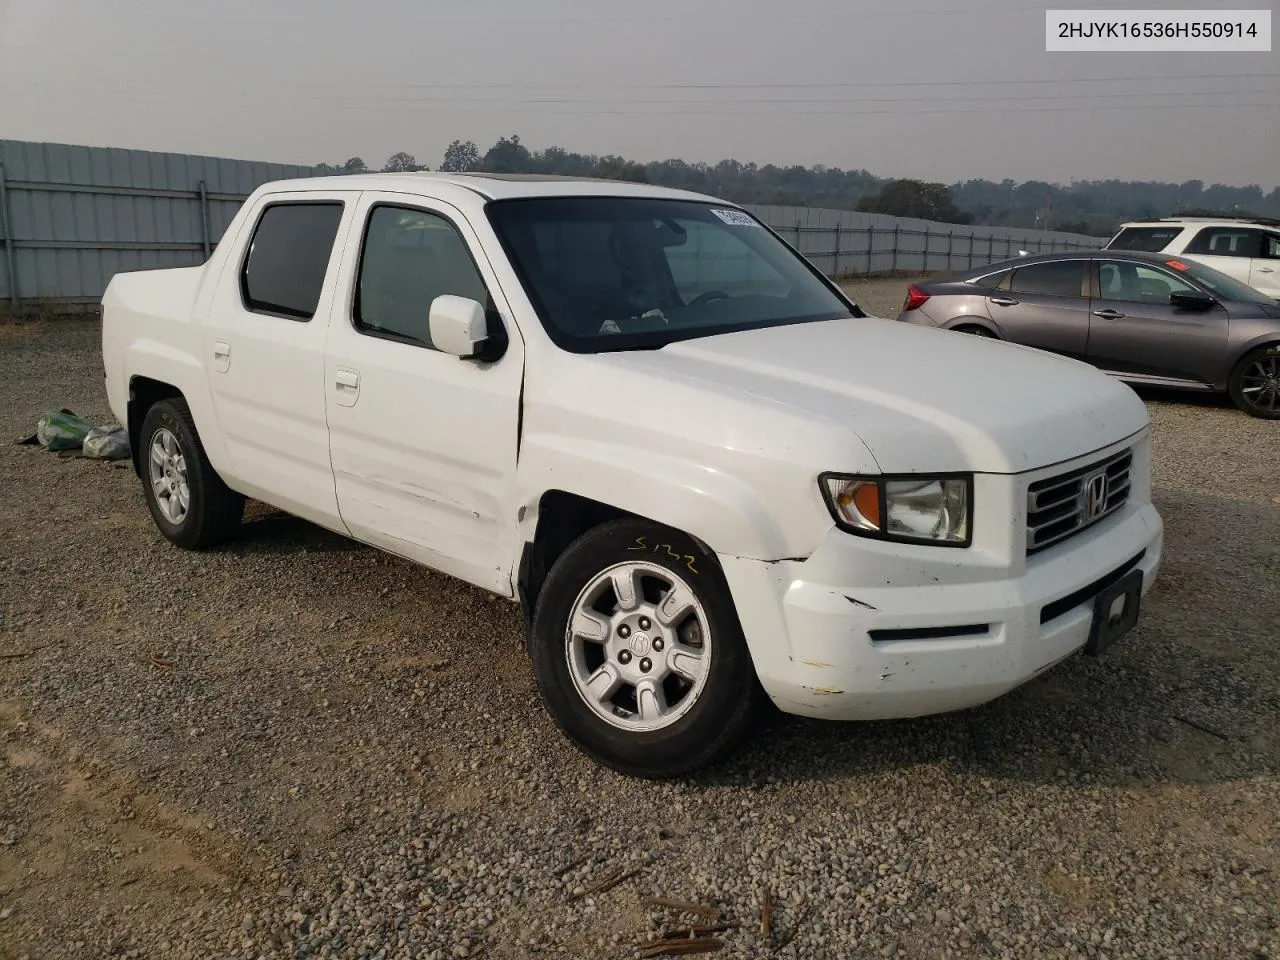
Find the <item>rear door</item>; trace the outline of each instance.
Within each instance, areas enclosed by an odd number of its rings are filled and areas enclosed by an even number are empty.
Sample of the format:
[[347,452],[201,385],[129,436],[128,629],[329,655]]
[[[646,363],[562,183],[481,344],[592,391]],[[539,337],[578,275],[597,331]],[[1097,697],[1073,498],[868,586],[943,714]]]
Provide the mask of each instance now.
[[241,236],[234,239],[242,251],[226,265],[205,326],[205,362],[215,410],[226,446],[233,486],[242,492],[304,518],[341,531],[329,451],[324,392],[324,347],[337,271],[347,227],[352,223],[358,193],[347,191],[266,194],[257,201]]
[[1256,289],[1275,299],[1280,300],[1280,233],[1267,232],[1264,236],[1261,245],[1260,256],[1251,260],[1249,283]]
[[1184,254],[1202,263],[1245,283],[1251,283],[1251,273],[1254,261],[1262,257],[1266,235],[1263,230],[1250,227],[1222,226],[1209,226],[1200,229],[1187,247]]
[[1206,311],[1175,307],[1169,302],[1172,292],[1196,291],[1195,287],[1166,268],[1136,261],[1101,259],[1096,261],[1098,296],[1091,301],[1088,361],[1108,372],[1207,384],[1211,384],[1220,371],[1227,344],[1227,311],[1219,304]]
[[[328,413],[330,449],[341,517],[356,538],[497,592],[510,596],[516,513],[514,491],[524,345],[479,239],[462,213],[447,203],[404,194],[367,192],[362,195],[325,348],[322,388]],[[431,302],[439,295],[463,296],[486,304],[491,331],[507,336],[506,352],[493,362],[467,361],[433,348],[428,323]]]
[[998,288],[989,292],[986,300],[990,316],[1004,339],[1082,360],[1086,357],[1089,332],[1086,259],[1081,258],[1036,262],[1014,268]]

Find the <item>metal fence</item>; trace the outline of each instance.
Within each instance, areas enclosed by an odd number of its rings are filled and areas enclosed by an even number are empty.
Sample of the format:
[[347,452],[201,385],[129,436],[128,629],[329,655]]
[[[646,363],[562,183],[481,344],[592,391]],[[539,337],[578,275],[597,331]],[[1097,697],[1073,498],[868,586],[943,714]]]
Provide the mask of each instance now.
[[1033,254],[1079,249],[1099,249],[1107,239],[1076,234],[993,226],[954,225],[923,220],[840,210],[761,205],[744,205],[830,276],[847,276],[899,272],[924,273],[961,270],[1016,256],[1023,250]]
[[309,167],[133,150],[0,140],[0,301],[15,307],[25,301],[62,306],[97,303],[115,272],[203,263],[248,194],[262,183],[276,179],[313,175]]
[[[198,264],[205,260],[246,197],[264,181],[317,175],[312,167],[134,150],[0,140],[0,302],[15,308],[32,302],[53,307],[96,304],[115,272]],[[748,204],[749,208],[831,276],[848,276],[871,273],[960,269],[1029,252],[1102,247],[1104,239],[1013,228],[959,226],[848,211]]]

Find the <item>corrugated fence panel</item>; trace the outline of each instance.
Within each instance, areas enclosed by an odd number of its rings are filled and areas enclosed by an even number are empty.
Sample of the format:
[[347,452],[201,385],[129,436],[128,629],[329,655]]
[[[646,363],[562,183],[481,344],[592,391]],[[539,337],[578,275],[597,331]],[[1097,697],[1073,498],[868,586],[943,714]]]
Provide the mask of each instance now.
[[[97,303],[112,275],[122,271],[203,263],[206,218],[209,242],[216,246],[247,195],[266,181],[315,176],[316,170],[304,166],[113,148],[0,140],[0,166],[7,201],[0,224],[0,304],[11,301],[15,292],[9,264],[13,264],[21,300]],[[1069,234],[998,227],[954,225],[845,210],[767,205],[746,206],[829,275],[966,269],[1018,254],[1102,246],[1106,240]],[[208,197],[201,208],[201,181]]]
[[[205,221],[207,216],[210,242],[215,245],[247,195],[266,181],[316,175],[312,167],[125,149],[0,140],[0,171],[5,182],[6,220],[0,220],[0,302],[11,301],[14,292],[9,263],[13,264],[21,299],[92,303],[99,300],[111,276],[120,271],[197,264],[204,260]],[[208,197],[204,211],[200,204],[200,185],[203,180]]]

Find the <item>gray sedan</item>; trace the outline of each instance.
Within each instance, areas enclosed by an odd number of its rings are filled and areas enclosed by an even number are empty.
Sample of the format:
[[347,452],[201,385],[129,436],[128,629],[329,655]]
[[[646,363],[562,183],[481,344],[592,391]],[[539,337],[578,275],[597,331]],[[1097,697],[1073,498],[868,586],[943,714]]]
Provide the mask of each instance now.
[[1087,361],[1116,378],[1137,384],[1226,393],[1239,408],[1256,417],[1280,420],[1280,303],[1211,267],[1167,255],[1114,251],[1080,251],[1007,260],[909,287],[899,320],[1009,341]]

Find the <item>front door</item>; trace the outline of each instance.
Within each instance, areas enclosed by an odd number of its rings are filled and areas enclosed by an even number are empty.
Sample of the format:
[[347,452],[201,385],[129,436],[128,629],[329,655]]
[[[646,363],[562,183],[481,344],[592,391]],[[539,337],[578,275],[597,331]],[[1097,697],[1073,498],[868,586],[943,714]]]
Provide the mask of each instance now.
[[1097,261],[1097,287],[1099,296],[1091,301],[1089,362],[1109,372],[1211,384],[1220,371],[1227,342],[1227,311],[1219,304],[1207,310],[1179,308],[1169,302],[1173,292],[1198,292],[1192,285],[1161,266],[1117,259]]
[[[235,489],[317,523],[342,531],[330,462],[324,387],[324,346],[344,239],[355,214],[357,192],[336,191],[264,195],[245,222],[246,252],[225,266],[202,332],[204,356],[213,402],[229,460],[228,481]],[[240,243],[239,236],[222,242]]]
[[[351,243],[359,245],[359,255],[347,258],[325,350],[324,379],[331,456],[341,517],[356,538],[509,597],[516,522],[514,491],[524,345],[477,237],[460,211],[442,202],[367,192],[362,195]],[[483,303],[490,315],[490,331],[506,332],[506,352],[494,362],[468,361],[434,349],[427,324],[431,302],[439,295],[465,296]]]

